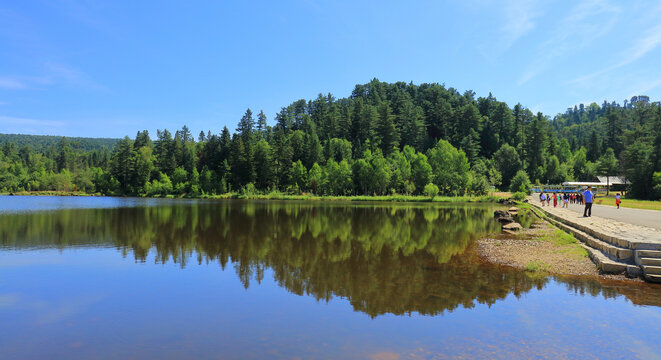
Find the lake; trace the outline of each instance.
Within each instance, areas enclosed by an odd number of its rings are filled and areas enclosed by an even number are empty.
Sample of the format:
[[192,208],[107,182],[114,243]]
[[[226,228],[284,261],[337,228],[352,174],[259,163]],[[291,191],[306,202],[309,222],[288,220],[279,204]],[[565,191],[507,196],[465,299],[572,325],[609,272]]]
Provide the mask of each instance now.
[[497,204],[443,204],[181,200],[89,197],[34,197],[0,196],[0,359],[346,359],[564,358],[661,359],[661,286],[584,277],[546,277],[484,262],[476,252],[475,240],[500,230],[492,216]]

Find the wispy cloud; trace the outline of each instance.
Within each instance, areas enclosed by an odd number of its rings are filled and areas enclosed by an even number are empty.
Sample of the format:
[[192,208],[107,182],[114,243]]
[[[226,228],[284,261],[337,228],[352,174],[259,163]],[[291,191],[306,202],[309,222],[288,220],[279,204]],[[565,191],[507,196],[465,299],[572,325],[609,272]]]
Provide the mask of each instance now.
[[643,80],[636,82],[632,84],[630,83],[628,87],[631,89],[626,98],[629,98],[633,96],[642,95],[649,93],[648,92],[661,86],[661,78],[656,78],[658,79]]
[[506,24],[500,29],[503,36],[503,46],[507,48],[511,47],[517,40],[535,28],[535,19],[542,15],[539,2],[535,0],[511,0],[506,2],[505,6]]
[[651,51],[657,48],[661,43],[661,23],[647,30],[644,35],[637,39],[632,46],[628,48],[619,55],[620,59],[617,63],[592,73],[584,75],[570,81],[572,83],[584,84],[592,81],[595,77],[603,75],[625,66],[643,57]]
[[[536,26],[536,19],[543,15],[542,4],[539,0],[509,0],[502,6],[504,18],[502,26],[495,32],[496,38],[488,41],[477,46],[477,50],[487,59],[492,60],[500,56],[513,46],[519,39],[533,30]],[[488,6],[485,4],[480,4],[480,6]],[[499,3],[498,8],[502,8]]]
[[549,39],[541,44],[537,51],[536,60],[525,70],[518,81],[518,85],[522,85],[546,70],[555,61],[571,52],[575,52],[592,44],[599,38],[607,34],[614,26],[621,9],[605,0],[587,0],[579,3],[569,10],[568,15],[560,21]]
[[41,64],[39,74],[35,76],[16,75],[4,76],[0,77],[0,89],[13,90],[20,90],[39,89],[45,86],[62,85],[77,87],[86,90],[107,90],[107,88],[95,81],[85,73],[75,68],[65,64],[50,62],[45,62]]
[[52,132],[64,128],[66,124],[60,121],[44,120],[0,115],[0,132],[7,133],[41,134]]
[[0,88],[3,89],[15,90],[20,89],[24,89],[28,86],[23,81],[10,77],[0,77]]

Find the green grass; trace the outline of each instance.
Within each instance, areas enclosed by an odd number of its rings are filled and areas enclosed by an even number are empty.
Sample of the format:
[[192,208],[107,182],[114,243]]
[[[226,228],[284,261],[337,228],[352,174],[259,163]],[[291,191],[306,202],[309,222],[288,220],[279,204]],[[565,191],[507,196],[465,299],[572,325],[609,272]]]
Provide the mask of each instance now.
[[527,263],[525,267],[525,271],[530,272],[547,272],[550,270],[551,266],[540,261],[532,261],[528,263]]
[[295,195],[276,192],[266,194],[247,194],[231,193],[216,195],[201,196],[202,198],[219,199],[246,199],[269,200],[285,200],[334,201],[371,201],[394,202],[438,202],[442,203],[487,202],[497,202],[502,197],[488,195],[482,196],[459,196],[455,197],[445,196],[437,196],[433,198],[424,196],[402,195],[381,195],[367,196],[363,195],[351,196],[322,196],[309,194]]
[[[445,203],[491,203],[495,202],[504,197],[495,195],[473,196],[437,196],[432,198],[424,196],[404,195],[380,195],[368,196],[364,195],[350,196],[322,196],[310,194],[288,194],[275,191],[267,194],[249,194],[235,193],[215,194],[211,195],[205,194],[194,196],[189,194],[177,195],[168,194],[154,197],[167,198],[190,198],[213,199],[243,199],[266,200],[289,200],[322,201],[368,201],[391,202],[422,202]],[[81,192],[48,191],[38,192],[25,192],[13,193],[16,195],[37,195],[60,196],[84,196],[101,195],[99,194],[89,194]]]
[[538,240],[550,242],[557,247],[556,252],[566,254],[577,258],[588,257],[588,252],[581,246],[579,241],[573,235],[562,230],[547,222],[547,226],[554,231],[544,235],[539,238]]
[[[646,200],[628,199],[622,198],[621,201],[620,207],[653,210],[661,210],[661,201]],[[602,196],[596,198],[596,204],[603,205],[611,206],[616,207],[614,195],[609,195],[608,197]]]
[[64,191],[22,191],[18,192],[9,193],[9,192],[0,193],[0,195],[10,195],[8,194],[17,195],[29,195],[52,196],[90,196],[101,195],[99,194],[92,194],[84,192]]

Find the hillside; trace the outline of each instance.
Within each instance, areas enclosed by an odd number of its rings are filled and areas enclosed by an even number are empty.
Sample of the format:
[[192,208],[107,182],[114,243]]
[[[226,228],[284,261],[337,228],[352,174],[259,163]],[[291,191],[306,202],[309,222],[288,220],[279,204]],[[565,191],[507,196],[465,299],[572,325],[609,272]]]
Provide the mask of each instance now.
[[14,143],[20,148],[27,145],[37,152],[44,152],[50,147],[57,147],[63,138],[65,138],[71,148],[75,150],[88,151],[99,150],[105,147],[111,150],[120,139],[106,138],[71,137],[54,136],[46,135],[3,134],[0,134],[0,146],[6,143]]
[[[95,192],[151,196],[223,194],[229,191],[307,193],[326,195],[440,194],[445,195],[483,194],[493,187],[513,191],[526,190],[531,183],[556,184],[571,180],[592,180],[597,175],[625,175],[631,183],[628,195],[645,199],[661,199],[661,105],[645,96],[637,96],[621,105],[615,102],[577,106],[552,118],[540,112],[534,113],[519,103],[511,107],[493,96],[479,97],[472,91],[461,92],[437,83],[386,83],[376,80],[357,85],[348,97],[338,98],[329,93],[310,100],[297,100],[282,108],[271,122],[262,111],[255,115],[248,108],[233,133],[227,128],[200,133],[196,139],[185,125],[178,131],[159,130],[153,140],[147,131],[139,131],[135,139],[87,139],[31,136],[15,137],[17,146],[2,146],[4,154],[0,154],[0,190],[63,190],[74,188]],[[31,150],[22,147],[27,144],[34,144]]]

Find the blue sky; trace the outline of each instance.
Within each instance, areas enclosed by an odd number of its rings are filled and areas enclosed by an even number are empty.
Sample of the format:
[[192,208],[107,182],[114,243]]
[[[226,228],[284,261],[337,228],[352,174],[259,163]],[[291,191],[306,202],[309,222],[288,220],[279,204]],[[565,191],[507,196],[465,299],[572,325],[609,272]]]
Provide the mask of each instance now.
[[383,81],[439,82],[462,91],[472,89],[480,96],[492,95],[512,106],[518,102],[531,109],[553,115],[579,103],[619,101],[644,93],[657,101],[661,97],[661,1],[497,1],[477,0],[455,1],[200,1],[62,1],[0,0],[0,133],[19,133],[103,137],[134,136],[138,130],[147,129],[154,138],[157,128],[175,130],[186,124],[196,135],[201,130],[218,133],[225,124],[233,131],[246,108],[265,111],[271,124],[276,113],[294,100],[315,98],[318,93],[331,93],[337,97],[347,97],[355,85],[376,78]]

